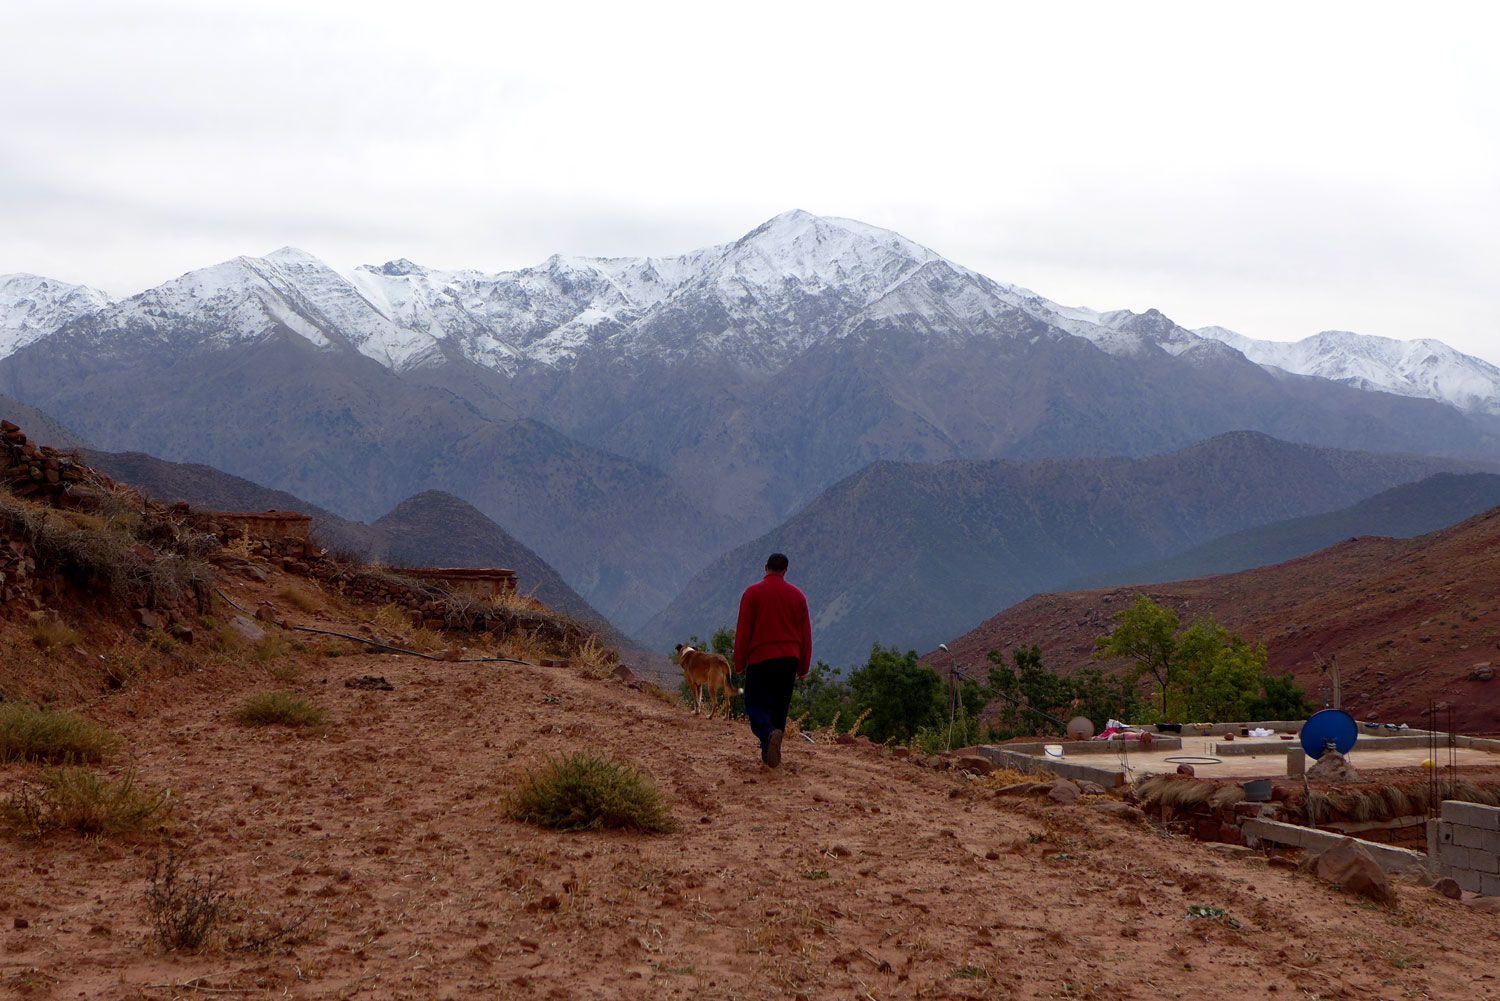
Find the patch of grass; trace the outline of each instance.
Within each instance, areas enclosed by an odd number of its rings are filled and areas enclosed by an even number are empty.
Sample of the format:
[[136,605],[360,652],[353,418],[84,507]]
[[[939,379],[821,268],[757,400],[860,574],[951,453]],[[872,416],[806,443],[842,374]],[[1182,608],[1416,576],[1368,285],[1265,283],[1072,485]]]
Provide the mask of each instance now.
[[31,761],[55,764],[97,762],[114,750],[119,741],[104,726],[70,711],[50,709],[17,702],[0,703],[0,762]]
[[275,664],[267,668],[268,672],[272,679],[282,684],[294,684],[301,680],[302,672],[301,665],[295,662],[288,662]]
[[955,968],[949,975],[954,978],[991,980],[991,976],[985,967],[970,963],[966,963]]
[[319,606],[317,600],[299,587],[288,585],[277,591],[275,596],[289,605],[305,613],[315,612]]
[[73,648],[82,642],[82,637],[79,632],[60,619],[42,614],[32,624],[30,630],[31,639],[38,649],[50,654],[58,650]]
[[250,652],[250,660],[259,662],[278,659],[287,655],[291,648],[291,642],[284,632],[274,628],[267,631],[265,635],[256,643]]
[[45,770],[39,783],[23,782],[15,793],[0,805],[0,815],[27,834],[38,837],[53,830],[70,830],[89,835],[106,835],[138,832],[167,817],[173,808],[174,802],[169,790],[137,787],[135,769],[129,770],[112,782],[87,767],[62,767]]
[[245,701],[235,712],[235,718],[245,725],[259,725],[314,726],[323,723],[327,713],[301,694],[287,691],[259,692]]
[[606,828],[650,832],[671,832],[675,826],[666,810],[665,797],[650,775],[641,769],[607,758],[585,753],[577,753],[549,760],[544,768],[529,772],[526,780],[511,793],[506,807],[511,818],[564,831]]
[[176,640],[160,626],[148,630],[145,636],[146,645],[161,652],[171,654],[176,650],[178,645]]

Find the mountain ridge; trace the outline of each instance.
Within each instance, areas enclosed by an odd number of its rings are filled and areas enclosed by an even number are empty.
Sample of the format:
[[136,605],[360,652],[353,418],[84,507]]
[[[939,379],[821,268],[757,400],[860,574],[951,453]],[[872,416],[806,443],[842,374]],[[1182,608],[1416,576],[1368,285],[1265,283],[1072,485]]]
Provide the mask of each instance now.
[[[973,325],[987,310],[1015,309],[1113,354],[1135,354],[1154,346],[1175,354],[1225,342],[1253,361],[1304,374],[1500,414],[1500,369],[1427,338],[1407,342],[1331,330],[1291,344],[1254,340],[1217,325],[1187,331],[1152,309],[1142,314],[1062,306],[1027,289],[989,279],[893,232],[851,219],[817,216],[795,209],[771,218],[735,241],[667,257],[588,258],[555,254],[539,265],[489,274],[471,269],[433,270],[404,259],[339,271],[295,247],[282,247],[259,258],[245,255],[191,272],[115,302],[94,290],[24,273],[0,276],[0,327],[29,333],[0,340],[2,358],[82,314],[115,311],[111,324],[130,327],[129,312],[147,312],[159,319],[210,310],[233,321],[224,326],[259,336],[278,323],[323,348],[338,340],[395,371],[460,358],[512,375],[527,364],[553,365],[576,360],[581,349],[639,327],[627,340],[638,351],[671,352],[675,340],[661,331],[680,312],[712,314],[715,301],[755,301],[738,333],[754,341],[737,356],[742,364],[771,368],[809,346],[809,332],[842,337],[865,321],[921,312],[899,308],[901,286],[929,267],[947,270],[946,279],[973,289],[948,305]],[[831,305],[821,292],[836,290],[832,322],[806,324],[805,302],[771,300],[791,285],[822,307]],[[804,331],[790,339],[765,336],[769,329]],[[1392,352],[1422,358],[1393,365]]]
[[935,465],[874,462],[826,492],[774,531],[725,554],[692,579],[681,595],[638,633],[648,645],[661,649],[691,632],[704,633],[734,620],[739,595],[772,550],[792,557],[791,575],[809,598],[816,655],[837,666],[863,662],[873,641],[923,650],[1029,595],[1088,573],[1141,563],[1140,553],[1172,554],[1232,530],[1341,507],[1400,483],[1466,464],[1412,456],[1389,456],[1291,444],[1243,431],[1149,458],[954,461]]

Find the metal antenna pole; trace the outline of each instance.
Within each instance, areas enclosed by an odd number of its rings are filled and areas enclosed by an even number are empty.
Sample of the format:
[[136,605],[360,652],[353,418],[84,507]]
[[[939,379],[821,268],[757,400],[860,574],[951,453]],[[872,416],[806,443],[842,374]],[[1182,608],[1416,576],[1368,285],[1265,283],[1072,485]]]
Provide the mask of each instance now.
[[949,654],[950,680],[950,725],[946,748],[947,751],[951,751],[953,729],[956,712],[956,700],[954,686],[954,659],[946,644],[940,644],[939,649]]

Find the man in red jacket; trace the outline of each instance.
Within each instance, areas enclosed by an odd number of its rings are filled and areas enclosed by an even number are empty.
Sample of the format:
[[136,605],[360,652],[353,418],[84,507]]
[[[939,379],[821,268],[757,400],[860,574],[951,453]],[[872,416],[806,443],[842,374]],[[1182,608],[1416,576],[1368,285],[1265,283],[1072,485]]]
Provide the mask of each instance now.
[[734,647],[735,668],[745,676],[744,699],[751,727],[760,742],[763,763],[772,768],[780,765],[782,743],[794,682],[809,675],[811,660],[811,631],[807,601],[802,591],[784,580],[789,563],[785,554],[773,553],[767,560],[763,580],[748,587],[741,598]]

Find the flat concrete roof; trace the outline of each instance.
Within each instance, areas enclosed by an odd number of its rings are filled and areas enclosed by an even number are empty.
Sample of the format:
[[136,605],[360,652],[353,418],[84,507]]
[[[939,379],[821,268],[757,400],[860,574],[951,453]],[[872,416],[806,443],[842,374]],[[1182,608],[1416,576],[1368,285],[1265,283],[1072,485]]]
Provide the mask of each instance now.
[[[1128,773],[1133,777],[1174,772],[1179,762],[1166,759],[1188,757],[1197,778],[1274,778],[1287,776],[1287,750],[1301,748],[1297,740],[1285,741],[1234,741],[1234,753],[1217,754],[1217,746],[1224,742],[1221,736],[1182,736],[1180,750],[1143,750],[1133,741],[1116,742],[1110,749],[1089,753],[1068,752],[1059,761]],[[1425,745],[1400,747],[1383,744],[1380,737],[1360,739],[1345,759],[1357,771],[1418,767],[1431,753]],[[1475,748],[1455,748],[1454,755],[1455,764],[1500,767],[1500,754]],[[1449,758],[1447,746],[1440,746],[1434,763],[1445,768]],[[1193,759],[1218,758],[1216,765]],[[1247,746],[1265,751],[1247,753]],[[1306,768],[1315,762],[1304,756]]]

